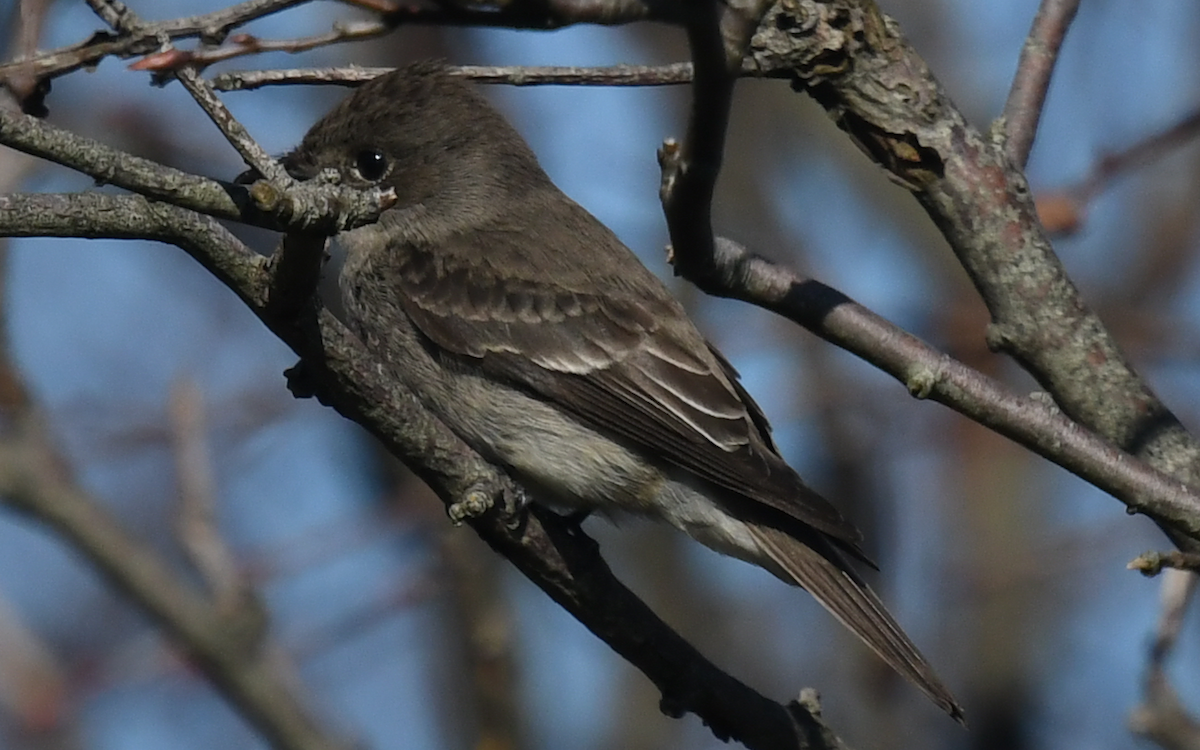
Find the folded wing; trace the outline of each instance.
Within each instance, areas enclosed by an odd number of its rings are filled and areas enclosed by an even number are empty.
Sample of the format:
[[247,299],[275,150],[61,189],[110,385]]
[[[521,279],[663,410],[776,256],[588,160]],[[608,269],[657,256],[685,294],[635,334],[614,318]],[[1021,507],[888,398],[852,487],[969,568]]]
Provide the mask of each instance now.
[[[477,359],[483,369],[562,407],[586,423],[625,440],[716,485],[771,508],[829,535],[846,550],[866,561],[859,545],[861,535],[833,506],[808,488],[775,452],[763,414],[738,382],[735,370],[706,343],[665,289],[630,255],[630,274],[645,274],[653,283],[612,284],[600,295],[551,282],[508,277],[504,282],[468,263],[456,263],[454,250],[443,243],[436,254],[405,247],[401,269],[401,305],[430,342],[445,353]],[[495,242],[512,241],[508,234],[497,233]]]

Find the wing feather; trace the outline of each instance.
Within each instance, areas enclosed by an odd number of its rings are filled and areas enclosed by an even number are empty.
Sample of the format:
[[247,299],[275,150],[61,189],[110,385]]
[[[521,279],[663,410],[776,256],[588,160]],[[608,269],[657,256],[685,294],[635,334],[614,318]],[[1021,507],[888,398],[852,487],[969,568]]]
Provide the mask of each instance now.
[[765,525],[750,527],[750,531],[764,551],[794,583],[809,591],[823,606],[899,673],[915,684],[940,707],[961,723],[965,723],[963,711],[924,657],[892,617],[878,597],[862,579],[851,571],[839,554],[825,541],[818,539],[797,540],[785,532]]
[[[830,535],[849,552],[869,562],[859,547],[861,535],[833,506],[807,487],[776,453],[764,415],[737,381],[736,371],[710,347],[658,281],[629,254],[629,273],[646,275],[632,286],[619,280],[589,279],[573,288],[562,278],[534,281],[532,275],[502,278],[498,270],[455,260],[454,246],[440,245],[436,255],[408,245],[401,254],[400,301],[420,331],[444,353],[471,358],[488,371],[561,406],[589,424],[632,443],[705,480],[763,504]],[[513,241],[507,234],[496,233],[496,242]]]

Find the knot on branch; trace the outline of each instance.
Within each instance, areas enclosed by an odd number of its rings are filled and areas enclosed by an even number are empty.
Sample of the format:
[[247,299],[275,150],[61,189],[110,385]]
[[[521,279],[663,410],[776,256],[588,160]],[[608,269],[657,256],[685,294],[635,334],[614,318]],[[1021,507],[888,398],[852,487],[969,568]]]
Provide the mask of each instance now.
[[830,77],[842,75],[850,69],[855,52],[864,42],[864,24],[861,10],[848,5],[807,0],[780,0],[768,11],[750,43],[747,55],[760,70],[789,69],[793,74],[797,88],[819,84]]
[[870,5],[842,0],[821,3],[814,0],[780,0],[766,15],[750,44],[749,56],[760,71],[789,71],[794,89],[806,91],[824,107],[842,130],[872,159],[885,168],[892,179],[909,190],[920,191],[945,173],[942,155],[920,141],[921,127],[934,125],[940,111],[938,89],[923,61],[905,53],[906,44],[895,22]]

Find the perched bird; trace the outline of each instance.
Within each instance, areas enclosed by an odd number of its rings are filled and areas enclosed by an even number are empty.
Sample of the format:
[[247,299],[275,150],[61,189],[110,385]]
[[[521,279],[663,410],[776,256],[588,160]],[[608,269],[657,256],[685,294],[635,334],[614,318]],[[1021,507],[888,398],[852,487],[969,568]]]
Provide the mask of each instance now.
[[805,485],[777,453],[765,415],[742,386],[731,364],[702,336],[670,293],[605,226],[556,188],[521,137],[477,92],[438,64],[420,62],[368,81],[314,125],[283,163],[294,178],[335,180],[351,186],[394,188],[399,201],[374,223],[337,236],[347,255],[339,280],[349,325],[382,362],[446,425],[488,460],[506,468],[536,500],[557,508],[631,513],[669,523],[712,549],[756,564],[788,583],[803,587],[882,658],[957,720],[963,711],[847,558],[870,563],[860,547],[861,534],[831,504]]

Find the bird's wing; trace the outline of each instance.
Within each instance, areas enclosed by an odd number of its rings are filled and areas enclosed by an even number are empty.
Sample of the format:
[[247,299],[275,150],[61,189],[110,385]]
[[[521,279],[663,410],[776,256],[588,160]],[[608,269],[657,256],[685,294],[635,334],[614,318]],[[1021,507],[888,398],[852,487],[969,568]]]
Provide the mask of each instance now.
[[773,450],[765,416],[737,381],[737,372],[706,343],[665,289],[630,254],[630,274],[643,274],[653,283],[649,286],[600,285],[603,294],[561,287],[558,280],[503,279],[476,264],[454,262],[454,248],[441,245],[435,253],[412,248],[398,254],[401,303],[417,327],[438,348],[453,355],[475,359],[484,370],[555,403],[592,426],[623,439],[714,484],[772,508],[828,534],[849,552],[869,562],[859,547],[861,535],[832,505],[806,486]]

